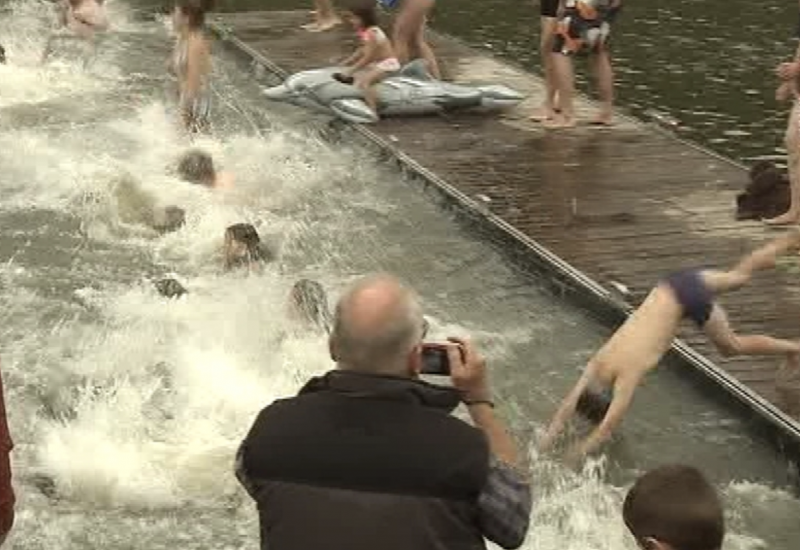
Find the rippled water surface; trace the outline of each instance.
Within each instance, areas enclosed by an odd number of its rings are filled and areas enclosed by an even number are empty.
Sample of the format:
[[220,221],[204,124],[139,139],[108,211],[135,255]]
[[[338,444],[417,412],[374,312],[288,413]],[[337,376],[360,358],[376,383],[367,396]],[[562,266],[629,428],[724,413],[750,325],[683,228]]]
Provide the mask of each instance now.
[[[680,124],[679,135],[730,157],[748,163],[757,158],[772,158],[783,161],[783,142],[788,106],[775,104],[774,93],[777,82],[773,70],[779,62],[791,59],[797,46],[795,35],[798,18],[798,3],[773,0],[753,3],[742,0],[680,0],[658,3],[635,0],[623,0],[624,8],[613,31],[613,55],[616,72],[618,103],[622,109],[646,120],[673,119]],[[432,27],[462,38],[472,45],[492,52],[532,70],[539,71],[539,2],[510,0],[437,0]],[[296,1],[276,0],[267,8],[260,0],[218,0],[222,10],[252,9],[299,9]],[[586,69],[579,61],[576,73],[580,85],[587,92]]]
[[[170,81],[162,70],[171,45],[162,24],[138,22],[127,5],[108,0],[117,30],[93,56],[68,43],[44,66],[39,61],[52,16],[50,3],[18,2],[0,16],[0,36],[12,62],[0,68],[0,346],[10,425],[16,446],[13,454],[19,514],[8,548],[26,549],[257,548],[256,511],[231,474],[233,452],[258,410],[273,399],[293,393],[310,376],[331,367],[323,338],[294,333],[284,314],[287,291],[298,277],[318,278],[334,298],[355,275],[382,269],[397,273],[421,293],[436,335],[472,333],[489,358],[502,411],[526,450],[583,363],[610,331],[537,283],[536,277],[507,262],[494,243],[486,242],[398,174],[346,140],[331,146],[318,136],[326,121],[295,109],[266,106],[250,73],[223,52],[217,57],[214,76],[215,136],[198,141],[237,179],[232,193],[207,192],[174,179],[171,167],[189,143],[175,128]],[[686,379],[667,367],[647,381],[621,436],[604,459],[577,475],[531,454],[536,503],[528,550],[635,549],[622,525],[619,509],[624,490],[639,471],[666,461],[689,461],[705,469],[725,494],[730,526],[729,548],[794,550],[800,540],[800,503],[791,492],[788,468],[745,425],[707,398]],[[262,274],[223,274],[219,252],[225,225],[240,221],[252,222],[279,257]],[[178,204],[188,211],[186,227],[159,237],[132,214],[144,192],[159,206]],[[149,278],[175,273],[191,293],[179,301],[165,301],[153,291]]]

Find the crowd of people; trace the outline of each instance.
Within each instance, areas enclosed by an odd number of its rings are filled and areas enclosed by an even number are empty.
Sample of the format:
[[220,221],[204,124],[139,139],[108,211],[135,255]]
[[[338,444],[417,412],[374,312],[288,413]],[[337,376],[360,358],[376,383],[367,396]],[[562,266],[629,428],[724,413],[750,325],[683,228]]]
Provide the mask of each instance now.
[[[425,381],[427,323],[417,294],[390,275],[374,275],[359,279],[341,295],[332,314],[323,285],[306,278],[296,282],[289,295],[286,319],[327,337],[334,369],[307,382],[295,397],[277,400],[260,411],[235,456],[234,473],[259,510],[262,548],[379,548],[392,549],[485,548],[485,538],[505,548],[520,548],[529,532],[533,499],[528,471],[512,435],[496,411],[486,362],[471,340],[453,337],[437,344],[446,354],[448,385]],[[667,352],[684,317],[693,320],[725,355],[783,355],[789,368],[800,369],[800,343],[761,335],[736,335],[716,298],[747,284],[755,273],[774,266],[778,257],[800,246],[800,231],[780,237],[741,259],[731,270],[684,270],[668,275],[596,354],[559,407],[538,445],[543,453],[551,450],[576,411],[592,423],[589,434],[566,453],[566,463],[578,464],[610,437],[631,405],[636,388]],[[698,470],[688,465],[661,466],[641,476],[627,493],[622,510],[624,522],[640,547],[652,550],[720,550],[725,531],[722,506],[714,488]],[[549,129],[574,126],[572,58],[577,52],[590,51],[597,70],[602,102],[595,124],[612,123],[613,76],[607,45],[610,27],[621,6],[620,1],[542,0],[542,54],[546,85],[545,102],[535,117]],[[439,78],[439,67],[423,33],[434,0],[386,0],[383,5],[398,11],[391,38],[379,27],[375,4],[362,2],[349,6],[344,15],[358,32],[361,44],[338,77],[362,87],[369,106],[378,111],[373,86],[416,55],[426,60],[431,74]],[[204,32],[205,16],[212,6],[207,0],[177,0],[171,18],[176,41],[168,66],[177,81],[176,98],[182,124],[189,133],[210,131],[210,44]],[[256,270],[274,257],[252,224],[238,222],[224,230],[224,268]],[[73,38],[90,41],[110,27],[102,0],[62,0],[62,25]],[[174,168],[182,180],[218,191],[233,188],[234,176],[216,168],[209,153],[193,147],[182,155]],[[0,544],[11,528],[15,511],[9,455],[13,446],[0,399]],[[161,232],[174,231],[185,223],[185,211],[176,205],[158,209],[145,197],[148,224]],[[776,94],[781,98],[799,95],[800,48],[795,60],[777,68],[784,83]],[[771,223],[800,222],[796,150],[790,148],[791,210]],[[329,0],[316,0],[315,21],[305,27],[317,33],[342,23]],[[159,294],[180,299],[189,291],[174,278],[154,281]],[[787,132],[787,144],[800,145],[800,113],[796,102]],[[470,417],[469,424],[450,414],[462,404]]]

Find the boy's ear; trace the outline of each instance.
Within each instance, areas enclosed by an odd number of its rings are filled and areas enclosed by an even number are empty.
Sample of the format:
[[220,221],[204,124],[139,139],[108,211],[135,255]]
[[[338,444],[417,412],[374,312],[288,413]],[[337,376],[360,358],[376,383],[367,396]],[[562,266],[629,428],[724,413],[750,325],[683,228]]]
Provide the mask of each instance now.
[[638,540],[639,545],[642,550],[674,550],[669,545],[658,540],[652,537],[647,537]]

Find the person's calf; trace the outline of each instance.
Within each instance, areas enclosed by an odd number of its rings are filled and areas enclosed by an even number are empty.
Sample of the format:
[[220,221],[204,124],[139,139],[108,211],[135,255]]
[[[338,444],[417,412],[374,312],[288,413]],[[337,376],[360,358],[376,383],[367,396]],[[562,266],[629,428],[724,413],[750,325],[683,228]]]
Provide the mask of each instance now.
[[593,122],[603,124],[610,124],[613,119],[613,106],[614,94],[613,71],[609,54],[607,50],[602,47],[594,56],[594,69],[601,107]]

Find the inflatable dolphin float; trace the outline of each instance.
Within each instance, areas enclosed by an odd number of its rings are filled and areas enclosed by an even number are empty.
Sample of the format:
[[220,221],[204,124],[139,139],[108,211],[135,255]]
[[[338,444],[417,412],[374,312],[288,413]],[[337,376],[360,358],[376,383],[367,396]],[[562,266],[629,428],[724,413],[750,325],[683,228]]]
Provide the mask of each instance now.
[[[422,60],[415,60],[405,66],[396,74],[387,77],[376,86],[380,116],[409,116],[433,114],[451,110],[474,110],[491,111],[505,109],[516,105],[523,100],[524,96],[512,89],[502,85],[475,86],[447,83],[433,79],[428,73]],[[364,101],[361,91],[356,87],[338,80],[333,76],[343,70],[339,66],[299,72],[290,76],[280,85],[262,90],[267,98],[331,114],[353,123],[375,123],[378,119]]]

